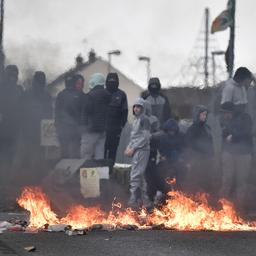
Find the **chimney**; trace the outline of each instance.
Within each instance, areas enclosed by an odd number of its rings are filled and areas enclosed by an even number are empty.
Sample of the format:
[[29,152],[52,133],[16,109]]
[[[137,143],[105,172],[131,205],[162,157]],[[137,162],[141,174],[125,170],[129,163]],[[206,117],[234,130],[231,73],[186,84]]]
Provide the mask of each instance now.
[[96,54],[94,50],[95,49],[91,49],[88,55],[89,59],[89,63],[91,63],[95,61],[96,61]]
[[84,60],[81,54],[78,54],[78,55],[75,60],[76,60],[76,66],[79,66],[83,64]]

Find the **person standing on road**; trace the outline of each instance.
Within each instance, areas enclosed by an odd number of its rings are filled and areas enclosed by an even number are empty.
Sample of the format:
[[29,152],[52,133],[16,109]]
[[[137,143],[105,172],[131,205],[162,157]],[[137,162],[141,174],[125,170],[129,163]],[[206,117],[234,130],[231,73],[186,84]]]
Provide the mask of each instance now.
[[188,162],[188,171],[187,180],[192,191],[193,192],[213,192],[212,190],[214,170],[212,167],[214,162],[213,161],[214,154],[213,143],[211,132],[210,128],[206,122],[207,122],[208,111],[206,107],[202,105],[197,105],[194,110],[194,119],[192,125],[188,129],[186,135],[186,145],[187,149],[186,151],[186,155]]
[[128,202],[128,206],[134,209],[138,209],[140,206],[140,201],[142,201],[142,205],[146,208],[150,209],[152,207],[152,203],[149,199],[147,192],[147,186],[145,178],[145,170],[149,159],[150,149],[150,123],[148,118],[145,114],[145,102],[142,98],[138,98],[133,106],[134,122],[133,120],[130,142],[125,151],[125,155],[132,158],[132,167],[130,175],[130,198]]
[[239,209],[243,214],[246,209],[245,203],[246,195],[246,191],[249,175],[251,169],[252,155],[252,121],[250,115],[242,111],[236,111],[235,105],[231,102],[225,102],[221,107],[221,111],[223,116],[222,123],[221,122],[222,128],[223,145],[222,154],[222,177],[221,196],[230,199],[233,186],[233,182],[235,182],[235,188],[234,193],[235,197],[235,201],[237,204]]
[[235,109],[241,108],[242,112],[245,108],[248,102],[247,95],[247,90],[249,87],[253,79],[252,73],[245,67],[241,67],[236,70],[236,71],[233,78],[228,79],[224,84],[221,97],[221,105],[225,103],[226,102],[233,102]]
[[84,79],[80,74],[79,76],[75,75],[76,76],[67,76],[65,80],[65,89],[59,93],[56,99],[55,114],[55,124],[61,148],[61,154],[62,158],[80,158],[80,154],[81,136],[80,129],[82,110],[83,103],[85,95],[81,89],[81,86],[83,89]]
[[6,165],[10,167],[13,163],[16,151],[18,140],[20,134],[21,124],[20,116],[21,100],[24,92],[22,86],[17,84],[18,80],[19,71],[16,65],[8,65],[5,69],[4,73],[4,77],[0,85],[0,157],[1,163],[8,164]]
[[106,80],[106,89],[111,95],[111,100],[108,109],[106,124],[106,131],[105,154],[105,159],[110,159],[112,162],[112,166],[114,165],[116,158],[117,149],[119,144],[121,133],[127,121],[128,113],[128,106],[126,93],[118,88],[119,86],[119,79],[117,73],[108,73]]
[[107,119],[108,107],[111,101],[111,95],[108,91],[104,89],[105,82],[105,78],[103,74],[99,73],[94,73],[91,77],[89,82],[90,92],[87,94],[83,103],[83,112],[82,116],[83,122],[83,128],[81,146],[81,158],[86,160],[99,159],[104,159],[104,150],[106,135],[106,125]]

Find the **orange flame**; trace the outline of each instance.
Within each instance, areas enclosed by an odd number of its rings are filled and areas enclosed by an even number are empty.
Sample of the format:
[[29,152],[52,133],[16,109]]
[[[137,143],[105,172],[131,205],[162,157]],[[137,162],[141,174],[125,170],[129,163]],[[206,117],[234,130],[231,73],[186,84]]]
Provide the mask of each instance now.
[[250,231],[256,231],[256,222],[250,222],[248,223],[238,216],[231,202],[224,199],[219,200],[221,208],[217,211],[210,206],[206,194],[199,194],[192,198],[179,191],[170,191],[165,205],[160,209],[154,209],[150,215],[143,209],[139,212],[135,212],[130,209],[122,209],[121,203],[113,202],[111,212],[103,212],[99,207],[91,207],[87,208],[81,205],[73,206],[66,216],[60,219],[56,215],[51,209],[49,200],[40,188],[36,188],[26,187],[23,191],[21,195],[17,200],[18,204],[30,212],[30,227],[39,228],[46,224],[66,224],[70,225],[74,228],[87,228],[94,224],[109,224],[115,227],[125,225],[135,225],[141,228],[152,225],[162,225],[166,228],[181,230],[203,230],[226,231],[230,230],[235,231],[239,231],[243,230]]

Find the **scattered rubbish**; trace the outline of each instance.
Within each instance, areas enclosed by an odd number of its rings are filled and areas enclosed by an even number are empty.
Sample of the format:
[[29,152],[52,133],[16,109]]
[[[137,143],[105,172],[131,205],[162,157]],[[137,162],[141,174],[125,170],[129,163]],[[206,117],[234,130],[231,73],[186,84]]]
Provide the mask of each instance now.
[[102,230],[105,231],[113,231],[115,228],[115,226],[111,224],[103,224],[102,226]]
[[26,227],[25,233],[32,234],[37,234],[39,231],[39,229],[35,228],[28,227],[27,229]]
[[152,230],[152,226],[143,226],[139,228],[141,229],[139,230]]
[[0,228],[0,234],[1,234],[8,229],[4,228]]
[[74,230],[66,230],[65,233],[66,234],[69,236],[80,236],[88,234],[85,232],[88,230],[82,229],[76,229]]
[[70,229],[69,227],[71,226],[64,224],[56,224],[54,225],[49,225],[47,229],[47,231],[52,232],[64,232],[68,229]]
[[23,248],[28,252],[33,252],[37,249],[36,248],[35,246],[28,246]]
[[20,225],[14,225],[10,227],[6,230],[13,232],[18,232],[23,231],[26,229]]
[[165,229],[165,225],[163,224],[159,224],[157,225],[152,225],[152,230],[161,230]]
[[102,224],[93,224],[91,227],[92,232],[93,231],[102,230],[103,226]]
[[128,225],[121,225],[120,227],[126,230],[137,230],[138,228],[139,227],[135,225],[131,225],[127,224]]
[[1,223],[0,221],[0,227],[1,229],[4,228],[2,229],[6,228],[6,229],[12,226],[14,224],[10,224],[12,223],[6,221],[2,221]]

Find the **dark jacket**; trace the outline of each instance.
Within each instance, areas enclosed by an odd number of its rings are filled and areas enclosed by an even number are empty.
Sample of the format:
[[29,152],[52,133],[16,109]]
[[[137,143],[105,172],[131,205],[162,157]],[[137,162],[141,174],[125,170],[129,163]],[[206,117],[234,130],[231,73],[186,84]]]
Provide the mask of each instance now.
[[86,98],[84,102],[83,109],[83,123],[87,129],[91,132],[102,132],[106,131],[106,123],[107,119],[108,107],[111,101],[111,94],[100,85],[96,85],[86,96]]
[[199,114],[203,112],[208,110],[203,106],[197,106],[197,107],[194,114],[194,119],[193,123],[188,129],[186,135],[186,142],[187,146],[195,152],[206,156],[212,156],[214,153],[213,146],[213,142],[210,127],[205,123],[207,122],[201,122],[199,119]]
[[169,119],[162,126],[163,130],[159,132],[153,134],[151,140],[152,145],[158,150],[161,156],[166,158],[168,160],[175,162],[180,159],[182,158],[182,154],[184,149],[185,142],[184,139],[184,135],[182,135],[179,131],[179,127],[177,122],[173,119]]
[[[238,113],[233,116],[231,120],[225,123],[222,128],[223,144],[223,150],[228,152],[232,154],[251,154],[253,145],[252,138],[252,120],[249,114],[245,113]],[[231,142],[227,142],[226,138],[230,135],[232,135],[232,139]]]
[[1,82],[0,91],[0,139],[16,139],[18,135],[20,130],[21,114],[21,102],[22,96],[24,92],[22,87],[16,84],[9,83],[9,82],[5,80]]
[[82,112],[83,102],[85,99],[85,94],[72,88],[65,88],[64,90],[59,93],[56,99],[55,110],[55,124],[59,135],[63,132],[61,131],[67,130],[78,129],[78,128],[81,123],[81,118]]
[[125,125],[127,121],[128,113],[128,108],[127,97],[124,91],[117,89],[117,90],[111,93],[111,100],[109,105],[108,110],[106,125],[106,129],[110,131],[116,130],[121,132],[121,130]]
[[145,100],[151,104],[152,110],[152,115],[156,116],[158,119],[161,125],[170,118],[171,118],[171,109],[170,104],[168,98],[161,94],[161,85],[160,80],[156,77],[152,77],[154,78],[150,78],[148,86],[148,91],[144,93],[143,94],[142,96]]

